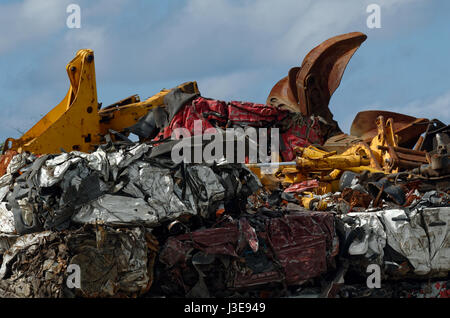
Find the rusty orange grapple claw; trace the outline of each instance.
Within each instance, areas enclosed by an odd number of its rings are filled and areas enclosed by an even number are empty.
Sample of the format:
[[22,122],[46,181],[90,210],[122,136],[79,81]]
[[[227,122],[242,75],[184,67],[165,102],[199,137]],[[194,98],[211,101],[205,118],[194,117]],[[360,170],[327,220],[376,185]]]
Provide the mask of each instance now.
[[319,45],[309,52],[303,61],[301,67],[295,67],[290,70],[288,76],[280,80],[272,89],[267,99],[267,104],[274,106],[286,108],[296,112],[300,112],[306,116],[316,115],[322,117],[325,122],[332,127],[326,138],[341,132],[328,107],[329,102],[332,95],[339,85],[347,64],[355,52],[359,47],[367,38],[365,34],[358,32],[353,32],[330,38]]

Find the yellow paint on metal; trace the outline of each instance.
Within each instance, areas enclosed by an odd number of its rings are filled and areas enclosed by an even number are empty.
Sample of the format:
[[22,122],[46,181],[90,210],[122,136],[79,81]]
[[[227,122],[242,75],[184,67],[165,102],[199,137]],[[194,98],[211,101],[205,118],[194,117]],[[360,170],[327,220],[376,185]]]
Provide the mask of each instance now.
[[304,208],[311,210],[320,211],[325,211],[327,208],[327,202],[318,198],[314,197],[314,194],[310,192],[304,192],[304,196],[301,199]]
[[333,155],[328,157],[316,159],[307,158],[299,157],[296,159],[297,167],[300,171],[316,171],[338,169],[345,169],[351,167],[355,167],[364,166],[370,164],[370,160],[360,155],[345,155],[347,156],[339,155]]
[[[327,152],[318,148],[311,146],[305,148],[299,147],[295,149],[298,155],[296,162],[296,167],[290,167],[282,169],[281,174],[284,178],[282,184],[288,184],[297,183],[312,179],[318,179],[322,181],[330,182],[331,189],[337,191],[338,187],[338,181],[343,171],[347,170],[359,173],[364,171],[375,172],[384,172],[381,168],[368,145],[363,143],[359,143],[351,147],[338,156],[335,151],[331,152]],[[328,185],[327,188],[317,190],[320,192],[326,191],[330,192]]]
[[312,190],[314,194],[318,195],[322,195],[326,194],[330,192],[332,192],[332,183],[328,182],[319,182],[319,186],[316,188],[315,188]]
[[[171,90],[164,90],[142,102],[136,102],[140,99],[137,95],[130,97],[127,104],[103,110],[99,110],[97,94],[94,56],[94,52],[88,49],[84,49],[77,52],[76,56],[66,67],[70,83],[70,88],[64,99],[19,139],[8,138],[5,143],[4,150],[10,149],[19,152],[27,151],[36,154],[57,153],[75,150],[86,152],[91,152],[99,145],[104,142],[104,136],[109,133],[109,128],[122,133],[125,128],[132,126],[151,109],[164,104],[164,97]],[[196,82],[188,82],[178,86],[184,91],[191,93],[199,93]]]
[[[119,132],[125,131],[124,129],[133,125],[142,117],[147,114],[149,110],[164,105],[164,98],[171,90],[161,90],[160,92],[153,96],[142,102],[133,103],[116,107],[113,107],[100,110],[99,113],[101,119],[100,126],[100,131],[103,135],[107,134],[109,129],[112,129]],[[189,93],[199,93],[198,87],[196,82],[187,82],[177,86],[183,91]]]
[[379,116],[376,121],[377,128],[378,132],[376,136],[372,140],[370,146],[373,153],[377,160],[383,168],[386,173],[394,173],[398,172],[398,168],[394,168],[394,160],[390,155],[388,151],[383,150],[379,149],[379,146],[387,146],[398,147],[398,136],[394,134],[393,129],[393,120],[394,119],[390,118],[385,121],[384,116]]
[[53,153],[61,153],[61,148],[67,151],[78,150],[87,152],[93,150],[93,145],[100,143],[98,107],[95,72],[94,58],[93,51],[85,49],[78,51],[76,56],[66,67],[71,86],[63,101],[54,108],[19,139],[12,139],[12,144],[11,149],[18,151],[28,151],[36,154]]
[[341,155],[345,156],[348,155],[358,154],[367,158],[368,158],[370,163],[368,165],[375,170],[379,171],[383,171],[382,166],[378,158],[374,153],[369,145],[368,145],[364,142],[358,142],[344,151]]

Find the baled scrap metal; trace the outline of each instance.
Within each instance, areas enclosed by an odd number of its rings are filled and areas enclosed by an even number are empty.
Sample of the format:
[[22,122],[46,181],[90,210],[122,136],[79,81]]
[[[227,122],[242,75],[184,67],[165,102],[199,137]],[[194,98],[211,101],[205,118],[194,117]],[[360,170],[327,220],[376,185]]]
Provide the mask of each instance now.
[[219,205],[226,200],[231,200],[245,189],[238,178],[246,176],[246,184],[260,186],[256,176],[242,165],[233,166],[225,165],[216,166],[203,164],[195,165],[168,165],[158,158],[149,158],[151,146],[144,144],[138,144],[119,149],[104,147],[90,154],[76,152],[66,153],[56,156],[48,155],[36,158],[26,154],[21,154],[14,157],[8,169],[16,162],[14,168],[0,179],[2,199],[7,199],[9,210],[14,214],[16,232],[23,234],[49,229],[63,230],[75,223],[83,224],[101,222],[112,225],[140,224],[152,227],[185,214],[200,215],[206,218],[214,214]]
[[157,241],[145,229],[131,227],[119,229],[114,229],[107,227],[101,227],[94,230],[78,234],[68,235],[67,245],[72,256],[70,264],[79,265],[81,270],[81,288],[75,292],[79,295],[90,297],[134,296],[138,296],[148,291],[151,286],[153,277],[153,265],[158,247]]
[[3,202],[1,203],[0,204],[0,233],[9,233],[11,234],[15,232],[14,217],[13,213],[7,208],[7,203]]
[[[215,228],[204,229],[169,238],[162,248],[159,260],[162,266],[161,273],[165,273],[163,278],[154,283],[160,291],[172,292],[174,288],[184,288],[187,294],[218,295],[225,291],[217,288],[220,286],[229,288],[228,292],[252,287],[263,286],[273,283],[284,283],[288,285],[300,285],[311,279],[319,276],[334,266],[334,258],[337,254],[338,248],[338,241],[335,233],[333,215],[328,213],[320,212],[293,212],[283,216],[278,216],[274,213],[272,217],[262,218],[258,215],[249,216],[236,220],[230,219],[223,224]],[[196,262],[195,257],[200,251],[211,258],[204,266],[218,262],[214,267],[207,266],[201,267],[203,275],[197,275],[195,270],[191,267]],[[222,274],[214,277],[218,265],[222,268]],[[192,276],[186,273],[193,270]]]
[[[21,240],[31,240],[27,246],[13,245],[16,237],[1,239],[4,256],[1,293],[7,297],[66,297],[74,295],[64,288],[67,265],[76,264],[81,266],[82,286],[75,295],[84,297],[137,296],[147,291],[150,286],[156,254],[155,244],[149,244],[144,230],[131,228],[136,225],[153,228],[165,222],[174,220],[183,215],[198,215],[206,218],[215,217],[215,209],[226,201],[254,191],[255,187],[261,187],[257,177],[242,165],[175,165],[158,158],[149,158],[150,146],[143,144],[120,149],[102,148],[91,154],[72,152],[54,156],[48,155],[28,160],[28,165],[18,165],[14,172],[1,177],[8,190],[8,203],[2,201],[2,214],[8,222],[4,222],[3,232],[19,232]],[[58,246],[66,244],[72,258],[65,258],[54,251],[55,258],[35,254],[35,250],[46,250],[47,244]],[[124,227],[127,234],[117,236],[113,229],[91,232],[80,225],[94,223],[98,229],[99,224]],[[31,278],[47,276],[44,286]],[[27,267],[29,257],[33,259],[34,269]],[[52,229],[64,232],[40,232],[43,229]],[[18,268],[10,277],[10,268]],[[70,228],[79,228],[74,232],[64,230]],[[153,252],[145,254],[144,246]],[[127,259],[126,255],[134,255],[134,259]],[[62,243],[62,233],[67,236]]]
[[[48,231],[34,234],[26,235],[19,237],[13,245],[3,255],[3,261],[0,270],[0,294],[4,297],[61,297],[64,280],[63,273],[67,263],[67,250],[65,247],[59,248],[58,243],[49,248],[47,244],[49,244],[60,241],[61,234]],[[47,248],[40,257],[35,255],[40,253],[40,246]]]
[[110,225],[126,225],[139,223],[143,225],[154,226],[158,223],[158,217],[150,212],[146,201],[141,198],[132,198],[123,196],[106,194],[91,203],[85,205],[77,212],[72,216],[71,220],[76,223],[94,224],[97,222]]
[[157,246],[152,239],[146,238],[149,234],[140,228],[132,228],[116,230],[109,228],[92,228],[73,231],[54,232],[48,231],[24,235],[18,238],[3,256],[3,261],[0,271],[0,296],[5,297],[27,297],[38,298],[47,297],[54,298],[75,296],[67,285],[68,274],[66,270],[69,265],[76,265],[80,268],[80,288],[75,290],[77,295],[85,297],[137,296],[147,291],[152,284],[152,263],[156,255],[155,250]]
[[0,255],[2,255],[11,248],[11,247],[15,242],[19,236],[19,235],[14,234],[0,233]]
[[[393,263],[384,257],[385,247],[388,246],[405,258],[411,266],[411,272],[419,276],[428,275],[446,275],[450,269],[449,223],[450,219],[450,207],[446,206],[436,207],[431,206],[425,206],[414,209],[390,209],[373,212],[356,212],[341,216],[345,224],[346,241],[343,247],[344,251],[351,255],[364,255],[365,258],[382,266]],[[400,268],[400,263],[395,265]]]
[[[350,255],[364,255],[364,257],[379,264],[383,262],[384,249],[386,245],[386,240],[387,236],[384,230],[384,227],[377,213],[375,212],[355,212],[346,214],[345,218],[348,222],[344,222],[346,230],[346,234],[344,246],[341,248]],[[353,221],[349,222],[349,217]]]
[[[442,272],[447,273],[450,269],[450,258],[449,233],[448,224],[450,220],[450,207],[442,207],[438,208],[424,208],[422,211],[416,210],[408,216],[403,211],[397,210],[391,210],[383,215],[383,219],[386,226],[386,230],[389,244],[398,252],[407,257],[409,261],[418,275],[424,275],[433,272],[437,273]],[[410,221],[406,220],[409,216]],[[421,224],[424,220],[424,225]]]

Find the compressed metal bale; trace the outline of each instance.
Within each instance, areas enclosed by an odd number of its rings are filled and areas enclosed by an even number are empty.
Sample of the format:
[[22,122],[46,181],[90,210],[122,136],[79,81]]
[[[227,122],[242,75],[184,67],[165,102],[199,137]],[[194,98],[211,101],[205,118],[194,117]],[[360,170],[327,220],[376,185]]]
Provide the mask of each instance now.
[[[185,297],[196,297],[203,295],[218,295],[252,287],[258,287],[273,283],[284,283],[288,285],[301,285],[306,281],[325,273],[332,266],[338,250],[338,243],[334,228],[334,221],[332,213],[320,212],[296,212],[285,216],[268,218],[263,226],[257,227],[251,226],[261,217],[257,215],[228,222],[214,228],[203,229],[169,238],[161,251],[159,259],[162,265],[161,272],[163,276],[156,284],[163,291],[174,292],[174,288],[184,287],[187,291]],[[207,261],[198,262],[195,258],[200,251],[209,257]],[[200,270],[203,274],[196,274]]]
[[14,233],[15,229],[14,216],[11,210],[7,207],[7,203],[2,202],[4,203],[0,203],[0,232],[3,233]]
[[146,201],[140,198],[135,198],[106,194],[91,203],[85,205],[77,212],[72,217],[72,221],[78,223],[89,224],[95,224],[99,222],[109,225],[123,225],[140,224],[148,226],[154,226],[158,224],[158,217],[154,211],[149,206]]
[[[386,248],[391,248],[411,264],[413,273],[420,276],[427,275],[445,275],[450,269],[450,245],[449,233],[450,207],[421,207],[410,211],[406,209],[392,209],[373,212],[360,212],[350,213],[341,217],[345,222],[346,236],[351,238],[351,242],[345,242],[343,247],[351,255],[362,255],[368,260],[383,265],[390,263],[385,256]],[[349,232],[361,230],[361,237],[355,236]]]
[[[83,297],[110,297],[120,295],[127,297],[134,297],[143,294],[150,288],[153,278],[153,265],[158,246],[157,242],[151,235],[141,228],[115,229],[100,226],[72,231],[55,232],[49,231],[29,234],[18,237],[15,242],[3,255],[3,260],[0,270],[0,297],[40,298],[54,298],[78,296]],[[80,286],[69,286],[68,281],[71,274],[67,270],[71,264],[79,266]]]
[[372,259],[376,255],[378,262],[382,263],[383,259],[383,250],[386,245],[386,235],[383,224],[381,222],[380,217],[380,213],[374,212],[359,212],[354,213],[349,213],[344,216],[344,218],[353,218],[353,225],[345,224],[347,231],[354,231],[361,228],[363,234],[361,238],[355,237],[348,247],[348,251],[349,255],[364,255],[365,258]]
[[109,297],[121,295],[135,297],[144,293],[151,287],[153,275],[153,263],[156,256],[157,242],[145,229],[137,228],[115,229],[101,227],[94,231],[70,235],[67,239],[67,245],[72,256],[70,262],[81,267],[81,288],[75,290],[76,295],[87,297]]
[[[163,159],[149,157],[150,144],[136,144],[120,149],[101,147],[89,154],[76,151],[59,155],[46,155],[38,158],[22,156],[13,160],[22,174],[18,176],[4,175],[1,180],[0,194],[8,199],[15,218],[16,229],[20,235],[43,230],[65,230],[72,224],[71,219],[77,223],[92,223],[98,218],[108,224],[125,224],[129,222],[142,224],[148,226],[156,226],[167,220],[173,220],[184,214],[200,214],[204,217],[213,216],[219,205],[225,200],[232,200],[244,188],[237,177],[238,185],[230,187],[222,185],[222,178],[235,168],[223,166],[214,171],[211,166],[202,164],[198,165],[170,165]],[[259,186],[257,179],[253,174],[244,179],[245,184]],[[117,197],[123,202],[132,200],[131,206],[140,206],[136,212],[117,201]],[[113,205],[121,206],[121,209],[114,208]],[[137,199],[146,200],[145,204]],[[122,210],[124,214],[118,217]]]

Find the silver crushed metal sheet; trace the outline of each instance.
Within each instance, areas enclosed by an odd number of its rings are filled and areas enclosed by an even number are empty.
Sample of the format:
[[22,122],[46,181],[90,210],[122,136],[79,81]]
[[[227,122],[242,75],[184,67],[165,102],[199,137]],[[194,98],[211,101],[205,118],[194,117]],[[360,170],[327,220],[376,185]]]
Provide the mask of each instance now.
[[[146,166],[139,170],[139,177],[137,180],[141,190],[149,197],[147,201],[151,210],[155,212],[161,222],[162,221],[168,219],[175,218],[183,214],[196,214],[195,206],[192,206],[189,201],[183,201],[174,193],[174,182],[169,169],[152,166]],[[187,197],[191,196],[191,194],[187,192]]]
[[110,225],[144,224],[142,225],[153,226],[158,224],[158,217],[155,212],[155,211],[150,208],[146,201],[141,198],[134,198],[116,195],[105,194],[96,200],[83,206],[80,210],[73,215],[72,220],[77,223],[86,223],[94,224],[99,222]]
[[15,231],[15,226],[13,213],[7,207],[7,203],[0,203],[0,232],[5,233],[14,233]]

